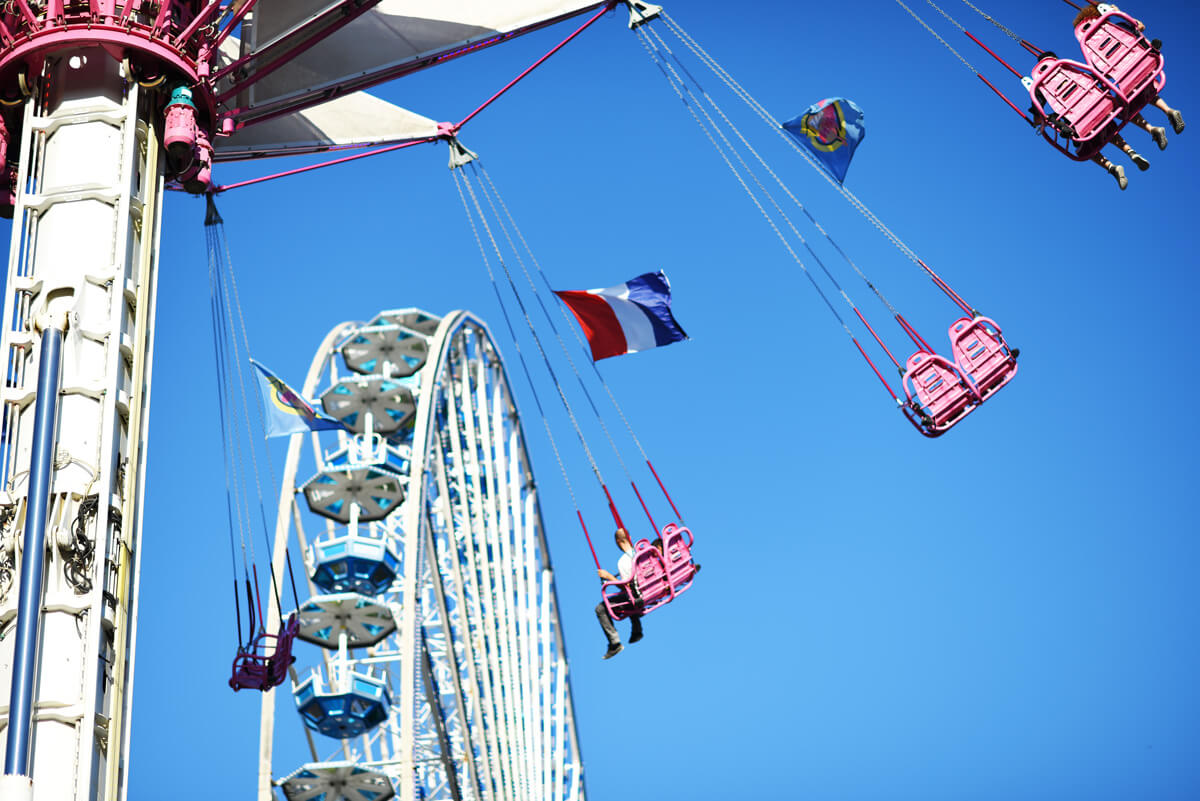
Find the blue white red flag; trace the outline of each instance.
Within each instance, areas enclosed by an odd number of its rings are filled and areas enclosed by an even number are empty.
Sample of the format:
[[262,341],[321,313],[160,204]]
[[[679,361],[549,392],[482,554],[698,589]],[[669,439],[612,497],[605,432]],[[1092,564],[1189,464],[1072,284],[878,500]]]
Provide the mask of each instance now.
[[266,437],[287,435],[300,432],[339,429],[346,428],[340,421],[317,412],[310,404],[266,367],[251,358],[250,363],[258,369],[262,396],[266,411]]
[[556,295],[568,306],[582,327],[589,343],[594,360],[646,350],[689,338],[671,313],[670,285],[665,273],[659,271],[641,275],[624,283],[609,288],[584,291],[555,291]]
[[782,127],[803,145],[808,148],[839,182],[844,181],[853,153],[865,135],[862,111],[850,100],[843,98],[829,98],[814,104],[799,116],[784,123]]

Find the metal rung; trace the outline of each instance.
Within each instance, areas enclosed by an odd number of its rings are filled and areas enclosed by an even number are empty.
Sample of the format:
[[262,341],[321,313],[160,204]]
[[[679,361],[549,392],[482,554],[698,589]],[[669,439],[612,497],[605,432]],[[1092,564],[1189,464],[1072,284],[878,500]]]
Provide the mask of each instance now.
[[80,186],[45,194],[30,194],[23,197],[23,205],[26,210],[41,212],[47,208],[58,203],[75,202],[83,200],[96,200],[113,206],[117,205],[120,199],[120,192],[110,187],[104,186]]
[[33,118],[31,122],[31,129],[49,134],[66,125],[90,123],[95,122],[105,122],[117,127],[123,126],[128,118],[128,114],[123,108],[101,107],[94,107],[80,110],[68,115],[51,117]]

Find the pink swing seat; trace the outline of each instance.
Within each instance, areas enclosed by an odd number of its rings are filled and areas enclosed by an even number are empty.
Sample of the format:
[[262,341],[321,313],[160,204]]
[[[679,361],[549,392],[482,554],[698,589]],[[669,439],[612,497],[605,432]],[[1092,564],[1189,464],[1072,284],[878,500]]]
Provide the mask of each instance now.
[[602,584],[602,597],[610,616],[616,621],[632,616],[643,616],[668,603],[690,587],[697,569],[692,559],[691,550],[694,539],[689,529],[673,523],[662,529],[662,551],[643,538],[634,544],[632,579],[625,581],[609,581]]
[[295,660],[292,654],[292,646],[299,629],[297,614],[292,613],[278,635],[260,632],[246,648],[240,648],[234,659],[229,685],[235,692],[243,688],[264,691],[280,685],[287,677],[289,668]]
[[972,385],[965,379],[957,366],[939,355],[920,349],[908,358],[902,382],[909,404],[902,407],[909,420],[927,437],[938,437],[965,418],[978,405],[979,397]]
[[1000,327],[990,318],[980,316],[973,319],[959,318],[948,329],[954,361],[960,373],[965,376],[972,385],[981,402],[1012,379],[1017,371],[1017,356],[1004,339]]
[[[1054,58],[1043,58],[1034,67],[1029,89],[1036,125],[1043,136],[1050,144],[1073,160],[1088,161],[1107,144],[1128,118],[1126,102],[1117,96],[1115,87],[1078,62]],[[1067,144],[1074,144],[1074,150],[1068,148]]]
[[1131,107],[1130,116],[1155,97],[1165,84],[1164,61],[1162,54],[1136,28],[1136,21],[1119,10],[1110,10],[1096,19],[1085,20],[1075,28],[1075,35],[1089,67],[1096,73],[1103,76],[1113,84],[1119,97]]

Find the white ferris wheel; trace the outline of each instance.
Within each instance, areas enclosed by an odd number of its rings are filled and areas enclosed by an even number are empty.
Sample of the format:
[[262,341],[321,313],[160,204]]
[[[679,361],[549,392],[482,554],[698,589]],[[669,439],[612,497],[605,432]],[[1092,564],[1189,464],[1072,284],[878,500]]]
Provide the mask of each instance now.
[[[303,391],[349,428],[343,432],[292,436],[280,491],[275,544],[276,585],[284,586],[282,555],[290,543],[303,550],[308,596],[300,599],[297,660],[291,672],[297,719],[276,720],[273,693],[263,694],[259,798],[270,798],[273,784],[291,801],[381,801],[394,795],[402,799],[584,799],[582,768],[553,574],[522,426],[501,357],[485,325],[467,311],[439,319],[417,309],[382,312],[366,325],[342,324],[332,329],[314,358]],[[275,738],[294,737],[296,726],[304,726],[311,762],[285,766],[272,759]],[[268,631],[281,625],[273,608]]]

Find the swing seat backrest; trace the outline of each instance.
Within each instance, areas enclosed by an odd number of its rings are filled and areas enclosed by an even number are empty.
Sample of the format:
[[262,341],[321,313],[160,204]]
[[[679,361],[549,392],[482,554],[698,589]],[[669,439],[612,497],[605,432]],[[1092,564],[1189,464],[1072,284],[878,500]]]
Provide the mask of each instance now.
[[930,434],[936,436],[953,426],[972,410],[978,401],[976,393],[964,379],[956,366],[942,357],[920,349],[907,360],[903,384],[908,399],[920,407]]
[[1075,28],[1075,34],[1088,65],[1095,72],[1108,78],[1117,88],[1118,93],[1125,102],[1132,103],[1152,84],[1159,90],[1165,82],[1163,57],[1136,28],[1136,21],[1121,11],[1113,10],[1096,19],[1086,20]]
[[662,534],[662,552],[670,584],[675,594],[678,595],[690,587],[696,571],[690,548],[694,540],[689,529],[672,523],[664,527]]
[[981,400],[985,399],[993,392],[1003,386],[1014,377],[1017,371],[1016,357],[1005,341],[998,325],[991,318],[977,317],[973,319],[960,318],[949,327],[949,334],[953,358],[958,369],[973,385]]
[[662,553],[643,538],[634,545],[633,574],[631,580],[606,582],[601,586],[604,602],[614,620],[620,620],[632,615],[645,615],[674,598],[674,593]]
[[1111,133],[1105,129],[1124,111],[1124,104],[1110,90],[1108,86],[1082,64],[1067,60],[1048,58],[1040,61],[1035,65],[1029,91],[1035,108],[1043,110],[1047,107],[1074,130],[1070,139],[1078,145],[1085,145],[1100,136],[1100,145],[1111,139]]

